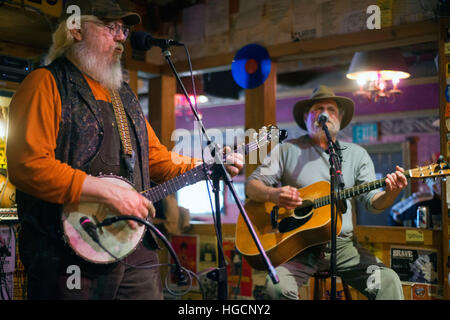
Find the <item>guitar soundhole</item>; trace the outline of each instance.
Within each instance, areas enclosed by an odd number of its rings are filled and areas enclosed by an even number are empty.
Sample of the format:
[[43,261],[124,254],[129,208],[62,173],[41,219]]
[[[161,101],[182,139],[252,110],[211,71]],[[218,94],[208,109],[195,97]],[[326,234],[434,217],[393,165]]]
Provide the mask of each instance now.
[[302,202],[302,205],[294,209],[294,213],[296,217],[302,218],[310,213],[313,208],[313,202],[309,200],[306,200]]
[[291,216],[283,219],[279,222],[278,226],[278,230],[282,233],[288,232],[292,230],[296,229],[300,227],[310,220],[313,215],[311,211],[313,210],[313,202],[307,200],[303,201],[302,205],[294,209],[294,213],[295,217]]

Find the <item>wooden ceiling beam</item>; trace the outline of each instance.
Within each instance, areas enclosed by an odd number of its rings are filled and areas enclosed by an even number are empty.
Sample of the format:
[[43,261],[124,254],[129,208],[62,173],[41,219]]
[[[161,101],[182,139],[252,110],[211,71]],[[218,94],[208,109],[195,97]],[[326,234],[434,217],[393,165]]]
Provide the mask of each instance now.
[[[335,55],[353,51],[358,51],[379,48],[386,48],[428,42],[437,40],[437,26],[436,22],[430,21],[424,21],[413,23],[390,27],[377,30],[370,30],[359,32],[339,35],[335,35],[317,39],[313,39],[269,46],[267,47],[270,57],[275,61],[286,61],[305,58]],[[193,70],[197,71],[231,65],[236,52],[204,57],[192,60],[192,64]],[[0,54],[8,55],[27,59],[39,56],[45,52],[40,48],[35,48],[3,41],[0,41]],[[132,59],[129,43],[126,46],[126,67],[130,70],[147,72],[153,74],[170,74],[171,71],[168,65],[161,66],[138,60]],[[178,61],[173,64],[179,73],[188,71],[188,67],[186,61]]]
[[[369,30],[346,34],[328,36],[326,37],[282,44],[274,45],[266,47],[271,58],[275,61],[292,60],[290,59],[318,56],[328,56],[333,54],[354,51],[366,50],[378,48],[385,48],[408,45],[433,41],[437,41],[437,23],[433,21],[423,21],[414,23],[407,24],[383,28],[379,30]],[[235,53],[228,53],[205,57],[192,60],[192,66],[195,71],[217,67],[231,64],[234,57]],[[179,61],[174,64],[177,71],[183,72],[188,71],[186,61]],[[162,66],[162,73],[170,73],[169,66]]]
[[3,55],[19,58],[24,59],[33,59],[45,53],[46,52],[42,48],[38,48],[16,44],[10,42],[2,41],[0,39],[0,54]]

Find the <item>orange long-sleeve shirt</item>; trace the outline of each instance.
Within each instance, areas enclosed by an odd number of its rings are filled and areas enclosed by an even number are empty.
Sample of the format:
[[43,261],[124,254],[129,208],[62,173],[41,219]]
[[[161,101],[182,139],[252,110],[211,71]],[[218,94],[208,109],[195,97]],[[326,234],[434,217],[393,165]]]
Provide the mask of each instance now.
[[[9,128],[7,147],[7,153],[8,173],[11,181],[19,190],[49,202],[62,204],[79,202],[83,183],[87,174],[55,159],[56,142],[61,118],[61,98],[53,75],[46,69],[37,69],[29,74],[21,84],[10,103]],[[193,168],[197,159],[179,156],[184,159],[177,165],[172,162],[172,152],[162,145],[148,122],[146,120],[149,142],[149,163],[151,179],[159,183],[170,179]],[[97,82],[86,76],[85,77],[96,99],[111,102],[108,91]]]

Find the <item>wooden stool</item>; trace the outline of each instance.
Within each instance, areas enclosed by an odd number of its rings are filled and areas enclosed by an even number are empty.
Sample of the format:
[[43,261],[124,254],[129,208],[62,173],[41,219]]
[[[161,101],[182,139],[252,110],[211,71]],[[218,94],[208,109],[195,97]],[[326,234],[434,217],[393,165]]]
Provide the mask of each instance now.
[[[326,279],[330,277],[331,275],[329,271],[325,271],[323,272],[318,272],[313,276],[314,278],[314,300],[324,300],[326,296]],[[341,278],[343,287],[344,295],[346,300],[352,300],[350,290],[347,284],[346,284]]]

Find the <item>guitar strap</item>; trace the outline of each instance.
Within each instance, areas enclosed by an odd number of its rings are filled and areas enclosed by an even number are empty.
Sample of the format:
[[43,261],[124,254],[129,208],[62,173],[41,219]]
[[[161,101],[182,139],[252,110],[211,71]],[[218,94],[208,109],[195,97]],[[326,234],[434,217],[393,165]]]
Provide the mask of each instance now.
[[131,138],[127,119],[123,104],[119,94],[116,90],[110,90],[111,99],[116,121],[117,127],[122,145],[123,157],[129,174],[128,178],[132,181],[135,163],[135,152],[132,147]]
[[338,140],[336,140],[335,147],[336,147],[336,151],[338,155],[341,162],[342,162],[343,158],[342,157],[342,152],[341,152],[342,150],[340,144]]

